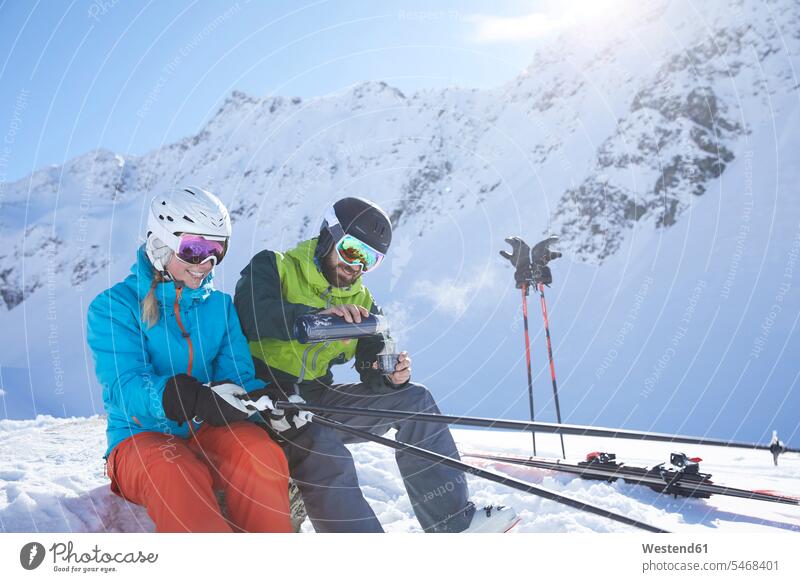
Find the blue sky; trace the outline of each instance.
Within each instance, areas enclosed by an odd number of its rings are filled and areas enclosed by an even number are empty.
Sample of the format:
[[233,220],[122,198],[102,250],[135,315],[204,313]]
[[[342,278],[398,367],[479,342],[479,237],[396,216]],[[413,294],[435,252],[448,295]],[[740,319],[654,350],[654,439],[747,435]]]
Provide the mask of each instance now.
[[382,80],[407,92],[442,86],[492,87],[512,78],[529,63],[537,46],[562,27],[564,11],[549,0],[458,1],[364,1],[326,0],[309,2],[285,1],[124,2],[116,0],[84,0],[69,2],[0,1],[0,128],[11,142],[0,166],[0,181],[13,181],[44,165],[60,163],[93,148],[104,147],[123,154],[139,154],[196,132],[234,88],[253,95],[324,95],[363,80]]

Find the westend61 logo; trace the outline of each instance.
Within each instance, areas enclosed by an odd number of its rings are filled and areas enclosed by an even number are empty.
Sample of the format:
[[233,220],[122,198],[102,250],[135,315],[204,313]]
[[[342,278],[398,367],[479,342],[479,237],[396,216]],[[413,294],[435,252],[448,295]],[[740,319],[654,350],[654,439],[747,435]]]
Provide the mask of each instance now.
[[47,551],[41,543],[33,542],[25,544],[20,551],[20,564],[27,570],[34,570],[42,564],[48,551],[52,558],[54,572],[75,572],[88,573],[93,572],[108,573],[117,571],[116,564],[151,564],[157,562],[159,555],[155,553],[145,553],[140,550],[133,552],[105,552],[97,544],[88,551],[80,552],[75,552],[73,542],[64,543],[58,542],[53,544]]

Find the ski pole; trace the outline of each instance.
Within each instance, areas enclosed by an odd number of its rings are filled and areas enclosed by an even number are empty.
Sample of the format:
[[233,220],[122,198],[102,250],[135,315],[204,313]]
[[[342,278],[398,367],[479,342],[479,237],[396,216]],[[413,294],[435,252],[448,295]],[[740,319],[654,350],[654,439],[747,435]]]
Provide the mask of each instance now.
[[[566,434],[580,436],[589,436],[688,444],[759,450],[769,450],[769,445],[732,441],[710,438],[591,426],[583,425],[550,423],[538,421],[534,422],[477,417],[447,415],[406,411],[352,407],[321,406],[304,403],[295,403],[281,401],[273,403],[276,408],[286,410],[301,410],[314,413],[358,415],[396,420],[406,420],[523,431],[533,431],[551,434]],[[800,449],[786,447],[784,452],[800,453]]]
[[[551,375],[554,399],[556,410],[557,422],[561,425],[561,417],[555,370],[554,365],[554,361],[551,343],[551,338],[549,328],[549,322],[546,305],[544,291],[544,283],[538,283],[538,289],[540,296],[540,300],[544,324],[547,350]],[[560,437],[562,452],[562,458],[566,459],[563,432]]]
[[[511,253],[501,249],[499,254],[504,258],[510,261],[515,268],[515,286],[522,291],[522,300],[524,327],[524,341],[527,370],[529,405],[530,416],[531,422],[535,421],[534,410],[534,403],[528,318],[527,299],[531,282],[533,282],[533,271],[531,263],[531,249],[520,237],[515,236],[504,239],[512,248]],[[535,432],[532,431],[533,456],[537,455]]]
[[[522,290],[522,299],[524,326],[524,334],[525,350],[527,367],[528,389],[530,416],[531,422],[535,421],[534,410],[534,401],[532,379],[532,374],[529,332],[528,321],[527,298],[529,287],[529,283],[523,283]],[[536,443],[536,435],[534,431],[531,431],[533,450],[533,455],[537,456]],[[562,449],[563,447],[563,436],[562,438]]]
[[466,473],[556,502],[574,508],[655,533],[669,533],[669,532],[646,523],[548,490],[519,480],[504,476],[494,472],[478,468],[468,464],[428,450],[373,434],[314,413],[310,418],[311,422],[350,434],[364,440],[370,441],[417,456],[421,458],[460,470]]
[[[551,235],[536,244],[531,248],[531,277],[539,293],[546,338],[546,346],[548,355],[557,419],[558,424],[562,423],[555,371],[549,328],[549,324],[544,293],[544,286],[553,283],[552,273],[548,265],[552,261],[563,256],[560,252],[551,250],[550,246],[558,243],[558,236]],[[562,451],[562,458],[566,458],[563,434],[559,434]]]

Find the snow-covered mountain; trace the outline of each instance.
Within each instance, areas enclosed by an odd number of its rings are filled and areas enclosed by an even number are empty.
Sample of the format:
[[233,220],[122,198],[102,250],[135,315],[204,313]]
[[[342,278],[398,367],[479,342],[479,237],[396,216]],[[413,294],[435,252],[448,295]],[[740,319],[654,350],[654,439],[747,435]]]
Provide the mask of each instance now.
[[[566,257],[553,265],[556,281],[548,295],[564,420],[762,440],[775,428],[790,444],[798,435],[798,317],[800,306],[795,270],[800,249],[798,53],[800,49],[800,5],[793,0],[692,2],[651,0],[621,4],[607,19],[571,29],[506,85],[487,91],[453,88],[407,95],[381,82],[369,82],[320,98],[251,97],[235,90],[196,134],[138,157],[97,149],[60,166],[41,169],[4,189],[0,254],[0,320],[5,331],[0,358],[0,396],[7,418],[30,418],[38,413],[86,415],[103,411],[84,332],[86,307],[96,294],[125,276],[141,238],[147,201],[153,192],[181,184],[203,185],[223,197],[235,221],[231,253],[218,270],[218,284],[229,293],[250,256],[264,247],[284,249],[316,233],[325,207],[344,194],[375,199],[390,212],[397,231],[388,262],[366,281],[387,310],[404,347],[413,353],[417,378],[429,385],[446,411],[517,418],[528,414],[519,300],[508,266],[497,256],[506,235],[519,234],[532,242],[550,231],[560,235]],[[540,418],[554,419],[538,314],[531,309],[537,408]]]
[[[103,447],[105,422],[102,417],[64,419],[40,416],[36,419],[20,421],[0,420],[0,456],[14,459],[0,468],[0,532],[153,532],[153,525],[144,508],[127,502],[113,494],[103,473],[103,461],[94,454],[94,449]],[[471,463],[675,532],[800,532],[800,507],[716,496],[706,500],[668,497],[638,485],[583,480],[576,476],[467,458]],[[523,520],[512,532],[632,532],[633,528],[468,475],[471,498],[478,506],[495,503],[513,506]],[[387,532],[420,532],[391,450],[375,444],[351,445],[362,489]],[[785,454],[776,468],[768,452],[726,450],[719,447],[698,447],[693,451],[706,459],[702,469],[713,474],[715,482],[751,489],[758,488],[797,494],[800,459]],[[671,444],[577,437],[566,437],[567,454],[579,460],[584,452],[598,448],[615,451],[630,465],[651,465],[668,460]],[[454,434],[462,452],[503,451],[513,454],[529,455],[531,438],[526,434],[491,431],[455,430]],[[541,454],[560,455],[560,444],[554,435],[537,435]],[[312,532],[314,527],[306,520],[301,531]]]

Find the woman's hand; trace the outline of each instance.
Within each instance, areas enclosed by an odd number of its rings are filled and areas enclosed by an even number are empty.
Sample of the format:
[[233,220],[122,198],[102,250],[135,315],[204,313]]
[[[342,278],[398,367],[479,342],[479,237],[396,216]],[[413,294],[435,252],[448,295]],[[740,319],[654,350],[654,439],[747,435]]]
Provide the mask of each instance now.
[[162,398],[162,403],[166,417],[180,423],[197,418],[214,426],[224,426],[230,423],[248,418],[252,413],[236,395],[245,393],[244,389],[229,382],[212,383],[215,385],[204,385],[195,378],[184,374],[178,374],[167,381]]

